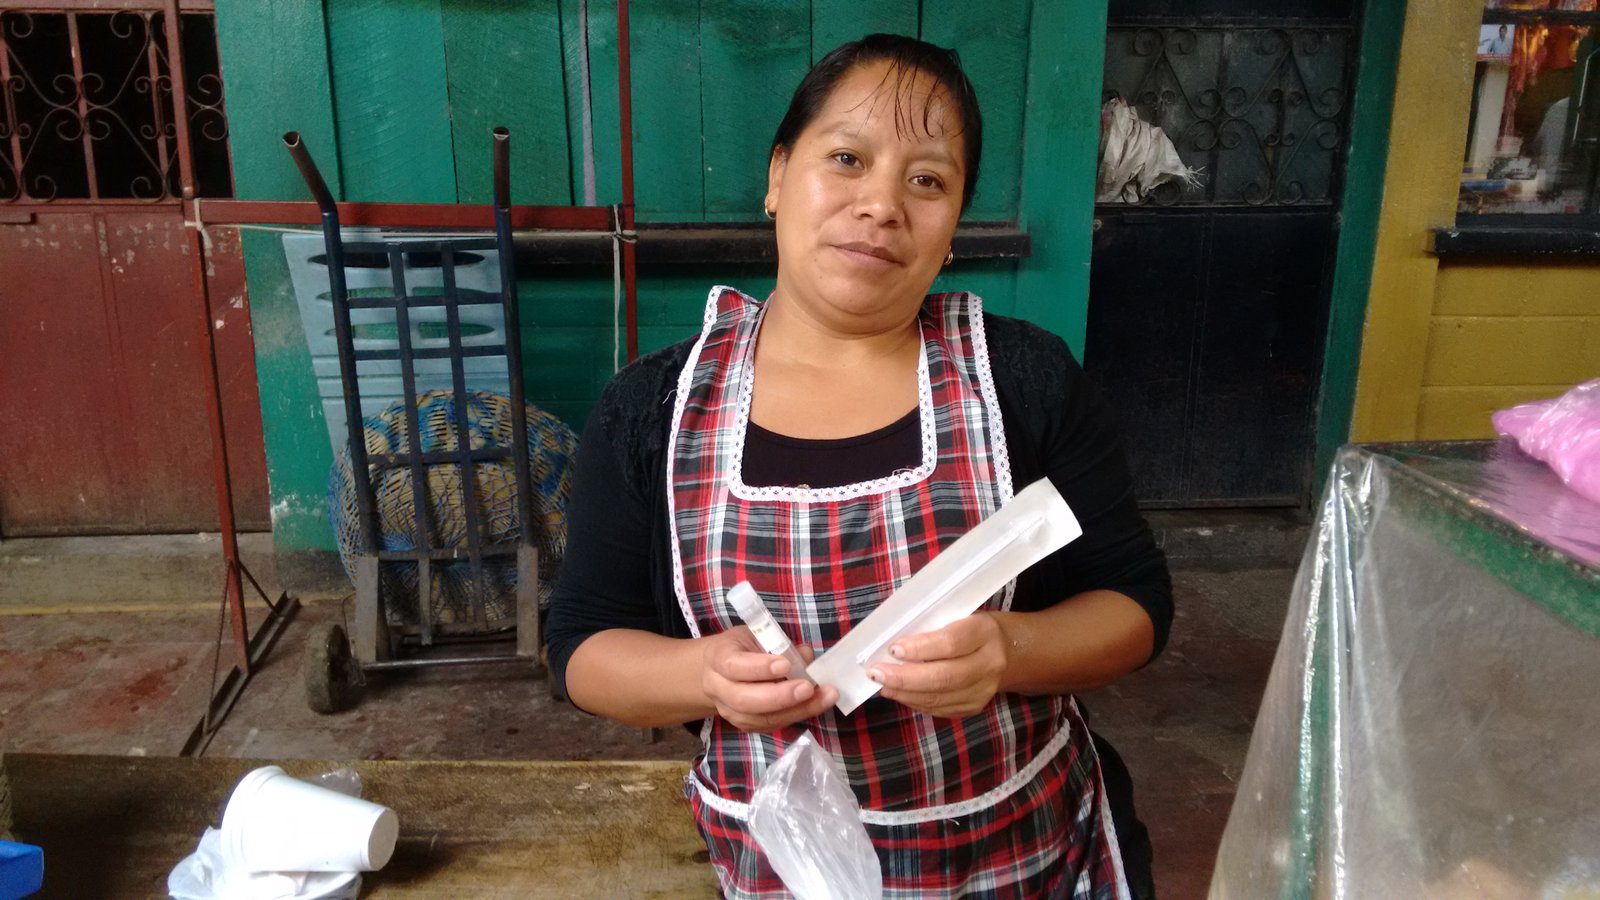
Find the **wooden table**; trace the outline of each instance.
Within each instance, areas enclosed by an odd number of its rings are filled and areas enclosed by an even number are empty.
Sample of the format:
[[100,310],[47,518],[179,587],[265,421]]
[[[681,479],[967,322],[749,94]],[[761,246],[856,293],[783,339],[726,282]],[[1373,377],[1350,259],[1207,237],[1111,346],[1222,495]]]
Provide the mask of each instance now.
[[[394,857],[384,870],[366,875],[363,898],[430,897],[715,897],[716,881],[682,792],[683,762],[424,762],[376,761],[351,763],[362,777],[364,797],[395,809],[402,829]],[[347,764],[335,762],[15,754],[4,757],[13,787],[17,839],[44,846],[46,863],[44,898],[164,897],[167,873],[193,849],[205,827],[219,825],[221,810],[235,783],[248,771],[263,764],[279,764],[290,774],[305,778]]]

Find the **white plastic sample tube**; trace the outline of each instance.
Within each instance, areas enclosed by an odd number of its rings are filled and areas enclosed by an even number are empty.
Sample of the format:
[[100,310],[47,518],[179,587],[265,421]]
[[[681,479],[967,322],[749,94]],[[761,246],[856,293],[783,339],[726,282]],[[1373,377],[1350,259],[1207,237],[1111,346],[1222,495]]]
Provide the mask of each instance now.
[[887,648],[899,637],[937,630],[978,610],[987,600],[1027,568],[1081,535],[1081,528],[1073,512],[1048,479],[1042,479],[1022,490],[1007,504],[942,551],[810,666],[808,677],[819,685],[830,685],[839,690],[838,710],[847,715],[882,688],[867,675],[871,666],[879,663],[898,664]]
[[788,677],[792,679],[807,678],[806,665],[804,659],[765,606],[758,593],[746,582],[741,581],[728,591],[727,597],[734,609],[765,651],[789,660],[791,667]]

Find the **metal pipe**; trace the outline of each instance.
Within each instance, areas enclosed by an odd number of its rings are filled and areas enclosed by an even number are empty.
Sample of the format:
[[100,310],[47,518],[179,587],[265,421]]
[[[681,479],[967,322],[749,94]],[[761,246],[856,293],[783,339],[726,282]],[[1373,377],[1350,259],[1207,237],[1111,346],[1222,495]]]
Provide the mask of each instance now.
[[167,0],[93,0],[89,3],[84,0],[27,0],[19,5],[28,12],[79,11],[89,13],[104,13],[123,10],[132,11],[143,11],[157,8],[197,12],[206,12],[215,10],[215,0],[179,0],[175,3]]
[[[431,565],[432,537],[431,495],[427,470],[421,460],[422,453],[419,406],[409,313],[405,302],[397,302],[395,308],[403,391],[403,406],[407,432],[405,452],[410,461],[411,486],[414,510],[412,545],[417,554],[418,581],[417,588],[417,613],[424,646],[433,644],[433,633]],[[409,294],[404,266],[403,245],[396,243],[389,247],[390,274],[396,301],[403,301]]]
[[[337,203],[341,220],[355,226],[490,230],[493,226],[492,210],[480,206],[436,203],[379,203],[346,201]],[[206,200],[208,224],[258,224],[313,225],[319,223],[319,207],[315,202],[303,201]],[[610,207],[590,207],[513,205],[511,214],[514,227],[529,229],[564,229],[602,232],[608,239],[613,229]],[[40,211],[65,205],[92,206],[87,201],[68,201],[26,204],[12,202],[6,208],[32,208]],[[124,201],[147,205],[149,201]],[[102,201],[100,205],[110,207],[112,203]]]
[[[433,547],[428,555],[431,560],[439,562],[453,562],[468,558],[466,551],[458,546]],[[485,558],[511,556],[516,553],[517,547],[514,543],[486,543],[482,549]],[[414,562],[418,560],[419,552],[412,550],[382,550],[377,555],[381,561],[399,561]]]
[[[455,419],[454,428],[457,446],[454,455],[460,473],[463,512],[472,580],[479,601],[474,611],[474,624],[485,631],[488,625],[486,616],[489,594],[483,563],[484,536],[480,530],[475,463],[472,458],[472,437],[468,422],[467,391],[462,344],[460,311],[456,303],[456,280],[454,254],[447,248],[442,251],[440,260],[445,293],[447,325],[452,383],[452,404]],[[507,348],[516,337],[507,335]]]
[[357,359],[350,320],[339,209],[299,133],[291,130],[283,135],[283,141],[319,207],[330,286],[330,298],[333,304],[336,342],[343,381],[344,406],[352,465],[352,474],[360,515],[362,553],[375,555],[380,545],[376,521],[376,502],[371,488],[360,399]]
[[511,404],[513,456],[515,466],[520,542],[528,547],[534,544],[534,520],[530,480],[532,476],[529,458],[521,341],[520,306],[516,277],[509,190],[509,131],[502,127],[493,130],[495,196],[495,224],[499,255],[506,351]]
[[[147,12],[143,17],[147,40],[146,52],[148,77],[151,85],[159,85],[161,77],[158,46],[153,33],[153,13]],[[156,135],[166,134],[166,114],[160,91],[151,90],[151,105]],[[168,194],[167,179],[172,161],[165,140],[158,140],[157,144],[158,162],[163,181],[162,195]],[[181,47],[180,54],[173,58],[175,72],[181,71]],[[176,135],[176,122],[174,122],[174,135]],[[174,88],[178,79],[174,78]],[[180,170],[180,180],[183,174]]]
[[[458,287],[454,303],[459,306],[500,304],[500,296],[496,293],[491,293]],[[349,301],[350,308],[354,310],[361,309],[393,309],[394,303],[390,298],[360,298]],[[408,306],[414,309],[445,306],[447,301],[442,297],[413,296],[408,299]]]
[[[403,358],[402,351],[390,349],[382,350],[365,350],[355,351],[354,358],[361,361],[376,360],[398,360]],[[439,347],[428,347],[409,351],[403,357],[415,360],[423,359],[448,358],[451,354],[451,349]],[[494,345],[472,345],[461,348],[460,355],[470,357],[498,356],[503,354],[503,349]],[[410,308],[410,303],[403,307],[395,307],[399,309]]]
[[[201,313],[203,361],[206,378],[208,423],[212,442],[212,465],[225,567],[224,588],[237,660],[236,668],[244,682],[249,680],[254,670],[242,579],[245,570],[238,548],[223,399],[206,262],[206,246],[196,194],[192,157],[190,153],[184,61],[177,0],[165,0],[163,23],[173,91],[173,122],[182,199],[195,205],[189,212],[197,227],[184,229],[190,248],[191,277]],[[76,27],[73,23],[72,32],[75,65],[79,67]],[[96,174],[90,163],[91,197],[97,196],[92,185]],[[155,39],[148,31],[151,19],[146,18],[147,38]],[[74,14],[68,23],[77,22]]]
[[179,756],[198,756],[202,754],[252,677],[252,672],[262,664],[300,608],[300,602],[284,593],[252,638],[247,641],[243,663],[235,666],[225,677],[222,685],[209,700],[205,711],[192,730],[180,751]]
[[[409,454],[369,454],[369,465],[381,468],[403,468],[409,466],[410,462]],[[471,451],[468,455],[471,460],[478,463],[503,461],[508,458],[509,450],[504,448],[480,448]],[[422,462],[430,465],[453,462],[459,459],[459,454],[455,451],[436,451],[422,454]]]
[[525,665],[538,662],[527,657],[518,655],[497,655],[493,656],[478,656],[431,658],[425,657],[366,663],[361,663],[360,667],[363,672],[446,666],[477,665],[508,663],[521,663]]
[[497,214],[503,209],[509,211],[510,203],[509,174],[509,130],[503,126],[492,128],[493,188],[493,199]]
[[198,198],[190,131],[186,77],[181,36],[181,19],[178,0],[166,0],[163,24],[166,40],[172,88],[173,113],[172,122],[180,175],[180,195],[185,201]]
[[299,131],[289,131],[283,135],[282,140],[316,201],[323,216],[327,218],[331,213],[336,223],[338,218],[337,205],[325,182],[302,140]]
[[[78,14],[74,12],[66,14],[73,82],[76,88],[76,109],[80,124],[81,139],[86,165],[87,191],[91,200],[100,198],[93,142],[93,130],[89,123],[88,90],[86,86],[78,24]],[[17,90],[17,86],[7,85],[7,90]]]
[[[622,177],[622,229],[631,233],[635,228],[635,206],[631,95],[631,74],[629,8],[628,0],[618,0],[618,32],[619,102]],[[622,252],[626,298],[626,325],[628,358],[630,362],[638,357],[638,320],[636,264],[636,245],[631,240],[623,243]]]

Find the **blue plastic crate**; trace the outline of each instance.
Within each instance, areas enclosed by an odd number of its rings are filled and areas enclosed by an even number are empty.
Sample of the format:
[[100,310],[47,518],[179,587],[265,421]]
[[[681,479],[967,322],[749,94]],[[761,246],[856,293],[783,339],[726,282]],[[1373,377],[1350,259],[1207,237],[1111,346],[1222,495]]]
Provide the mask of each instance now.
[[0,840],[0,900],[14,900],[36,893],[42,886],[44,863],[42,849],[37,846]]

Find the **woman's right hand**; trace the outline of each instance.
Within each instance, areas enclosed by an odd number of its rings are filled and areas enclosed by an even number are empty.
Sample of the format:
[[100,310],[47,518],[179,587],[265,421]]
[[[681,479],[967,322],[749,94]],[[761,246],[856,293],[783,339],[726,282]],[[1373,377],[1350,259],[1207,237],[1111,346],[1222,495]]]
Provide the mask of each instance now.
[[[704,666],[702,670],[702,689],[715,708],[717,714],[741,730],[770,732],[799,721],[817,716],[837,701],[837,690],[831,687],[819,687],[809,680],[788,678],[790,665],[786,659],[765,652],[746,626],[741,625],[704,639]],[[808,663],[815,657],[809,647],[796,646]]]

